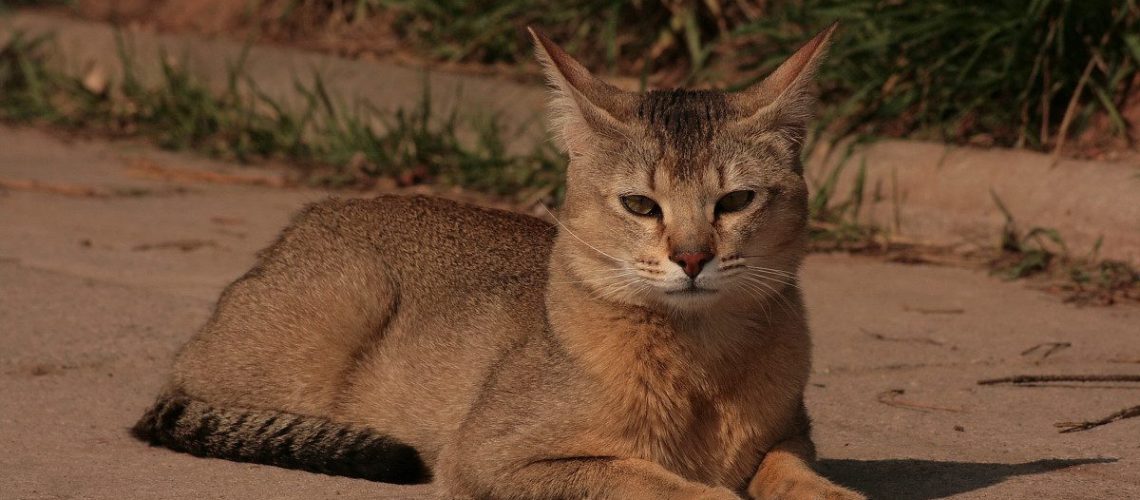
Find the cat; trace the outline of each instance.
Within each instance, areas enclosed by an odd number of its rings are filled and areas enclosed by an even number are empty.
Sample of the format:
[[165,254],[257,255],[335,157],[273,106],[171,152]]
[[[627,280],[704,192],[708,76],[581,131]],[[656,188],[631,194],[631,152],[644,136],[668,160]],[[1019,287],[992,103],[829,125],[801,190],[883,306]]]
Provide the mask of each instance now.
[[259,258],[255,267],[224,290],[208,323],[178,353],[169,383],[132,431],[142,440],[193,454],[290,467],[396,483],[435,482],[442,497],[522,499],[603,498],[623,499],[864,498],[816,474],[803,394],[810,370],[811,346],[796,273],[806,249],[807,191],[799,157],[814,99],[809,84],[833,33],[834,24],[810,40],[762,82],[738,94],[707,90],[622,91],[601,81],[541,33],[530,31],[551,87],[550,120],[557,143],[569,156],[564,203],[553,222],[427,197],[380,196],[369,200],[328,200],[306,207]]

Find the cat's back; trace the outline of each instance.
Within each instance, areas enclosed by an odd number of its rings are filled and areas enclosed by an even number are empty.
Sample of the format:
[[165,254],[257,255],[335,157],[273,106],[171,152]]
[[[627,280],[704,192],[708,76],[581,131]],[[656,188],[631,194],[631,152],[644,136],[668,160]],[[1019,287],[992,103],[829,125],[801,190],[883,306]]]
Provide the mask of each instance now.
[[[479,291],[492,291],[497,287],[514,285],[541,288],[545,281],[554,228],[545,221],[518,213],[483,207],[436,197],[384,195],[369,199],[331,199],[311,205],[298,218],[290,232],[305,232],[307,239],[318,238],[330,241],[349,241],[362,247],[362,254],[376,259],[375,264],[383,268],[390,278],[399,283],[403,294],[464,294]],[[305,257],[319,258],[322,245],[315,245],[318,254]]]

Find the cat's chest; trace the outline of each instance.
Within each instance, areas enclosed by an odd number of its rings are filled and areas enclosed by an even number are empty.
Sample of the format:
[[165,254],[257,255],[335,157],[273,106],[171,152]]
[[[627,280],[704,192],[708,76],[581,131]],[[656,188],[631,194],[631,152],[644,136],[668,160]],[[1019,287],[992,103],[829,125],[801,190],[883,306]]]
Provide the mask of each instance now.
[[786,426],[799,403],[796,392],[764,381],[789,379],[790,374],[780,373],[781,366],[774,366],[764,375],[711,369],[694,362],[693,356],[658,348],[646,348],[623,366],[629,378],[619,389],[610,388],[600,409],[613,424],[607,431],[609,440],[620,448],[623,455],[650,460],[691,480],[736,487],[755,472],[763,453],[771,444],[779,430]]
[[671,319],[649,314],[642,317],[626,314],[577,321],[581,334],[565,336],[567,349],[584,378],[578,378],[587,413],[582,417],[602,454],[650,460],[688,479],[735,488],[744,486],[758,465],[764,452],[787,431],[800,407],[809,365],[810,350],[802,332],[760,327],[748,321],[700,321],[680,325]]

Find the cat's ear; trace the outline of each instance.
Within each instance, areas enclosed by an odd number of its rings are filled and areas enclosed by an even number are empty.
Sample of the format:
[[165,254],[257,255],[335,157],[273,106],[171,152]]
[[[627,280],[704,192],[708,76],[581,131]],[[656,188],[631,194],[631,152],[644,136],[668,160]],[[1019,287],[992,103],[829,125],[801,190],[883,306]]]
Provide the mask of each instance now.
[[736,125],[757,131],[779,129],[799,134],[805,130],[807,121],[811,118],[816,99],[811,90],[811,83],[838,25],[833,23],[802,46],[764,80],[748,89],[730,95],[729,102],[741,118]]
[[552,93],[548,106],[552,131],[559,146],[572,154],[580,153],[601,137],[617,138],[628,135],[628,120],[633,116],[637,98],[631,93],[622,91],[595,77],[584,67],[538,30],[528,27],[528,31],[534,40],[537,58],[542,65]]

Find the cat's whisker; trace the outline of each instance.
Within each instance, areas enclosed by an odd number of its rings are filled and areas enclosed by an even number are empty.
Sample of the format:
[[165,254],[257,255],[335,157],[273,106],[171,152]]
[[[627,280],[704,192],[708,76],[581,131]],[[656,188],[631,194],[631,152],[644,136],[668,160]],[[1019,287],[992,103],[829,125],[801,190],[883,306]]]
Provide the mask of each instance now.
[[569,274],[579,276],[590,276],[611,274],[617,272],[634,272],[639,271],[636,269],[628,268],[601,269],[596,269],[581,271],[574,271]]
[[621,286],[612,287],[601,296],[602,299],[605,300],[611,299],[629,287],[639,282],[639,280],[633,279],[626,279]]
[[782,309],[791,316],[795,316],[785,303],[779,300],[780,296],[776,290],[768,284],[754,280],[753,284],[761,291],[765,303],[775,303]]
[[548,283],[558,283],[562,284],[567,283],[598,283],[605,284],[607,281],[618,278],[632,278],[638,276],[637,270],[623,269],[618,272],[609,272],[595,276],[578,276],[583,279],[552,281]]
[[798,278],[798,275],[791,273],[787,273],[776,270],[769,269],[765,268],[758,268],[749,266],[748,269],[753,272],[762,273],[766,275],[774,276],[782,278],[790,279],[794,279]]
[[749,269],[763,271],[773,274],[781,275],[787,277],[796,277],[796,273],[779,269],[772,268],[768,267],[748,265],[745,266]]
[[587,279],[577,280],[555,281],[547,282],[550,284],[575,284],[586,283],[591,284],[601,282],[605,285],[604,281],[608,279],[608,277],[602,277],[598,278]]
[[766,255],[759,254],[755,255],[741,255],[732,260],[734,261],[738,260],[743,261],[747,261],[750,259],[770,259],[773,257],[770,255]]
[[780,291],[770,284],[760,279],[757,276],[745,275],[746,280],[762,287],[770,292],[767,295],[774,298],[789,315],[789,316],[798,317],[801,315],[796,313],[796,309]]
[[638,295],[648,290],[651,286],[650,284],[643,282],[638,287],[631,291],[631,295]]
[[786,276],[777,274],[776,275],[764,274],[763,270],[754,269],[750,272],[746,272],[744,276],[751,276],[766,279],[787,286],[797,289],[801,289],[799,285],[794,281],[788,280]]
[[598,287],[591,291],[591,294],[595,295],[597,298],[601,298],[608,294],[610,290],[612,290],[621,285],[628,282],[627,280],[623,280],[619,281],[615,281],[607,284],[603,286]]
[[620,268],[606,269],[595,269],[583,271],[570,271],[568,278],[581,278],[576,280],[565,280],[571,282],[588,282],[603,281],[610,278],[636,275],[640,274],[640,270],[624,267]]
[[769,284],[766,284],[776,298],[781,307],[788,313],[790,317],[794,317],[798,318],[802,316],[802,310],[795,307],[787,297],[773,286]]
[[747,281],[740,283],[745,287],[746,291],[751,292],[751,296],[760,306],[764,311],[765,317],[770,320],[771,318],[771,314],[767,304],[767,294],[763,292],[760,288]]
[[623,260],[612,256],[598,249],[578,236],[557,218],[552,211],[543,204],[542,206],[554,221],[569,234],[583,244],[600,254],[612,260],[620,262]]
[[[798,276],[792,273],[780,270],[769,268],[754,266],[738,265],[740,266],[732,266],[727,269],[720,270],[726,272],[736,271],[741,268],[744,276],[755,276],[799,289],[798,280]],[[733,273],[731,276],[737,275],[742,273]]]
[[780,276],[769,275],[756,272],[745,272],[742,276],[757,280],[776,283],[799,290],[803,290],[796,281]]

